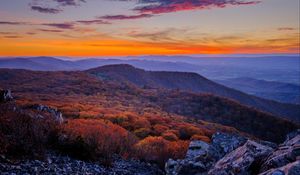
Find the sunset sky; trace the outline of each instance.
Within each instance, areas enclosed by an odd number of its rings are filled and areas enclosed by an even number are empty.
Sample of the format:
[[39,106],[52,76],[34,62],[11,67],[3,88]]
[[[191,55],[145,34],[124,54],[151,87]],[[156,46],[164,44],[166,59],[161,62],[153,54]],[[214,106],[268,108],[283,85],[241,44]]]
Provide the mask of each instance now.
[[117,55],[174,54],[229,54],[262,53],[299,53],[299,0],[0,0],[0,56],[94,56]]

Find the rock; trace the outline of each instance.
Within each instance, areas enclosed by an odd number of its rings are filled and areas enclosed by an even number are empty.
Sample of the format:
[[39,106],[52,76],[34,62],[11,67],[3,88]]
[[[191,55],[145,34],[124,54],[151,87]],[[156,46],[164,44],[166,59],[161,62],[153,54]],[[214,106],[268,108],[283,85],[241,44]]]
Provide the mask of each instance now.
[[259,144],[260,142],[260,144],[268,146],[274,149],[277,149],[278,147],[279,146],[275,143],[267,141],[258,141]]
[[299,175],[300,173],[300,160],[293,162],[281,167],[272,169],[269,170],[258,175]]
[[264,172],[270,169],[274,169],[285,166],[286,165],[294,162],[298,160],[300,160],[300,134],[299,130],[297,131],[292,133],[288,135],[286,141],[282,144],[269,156],[267,158],[262,165],[261,171],[259,172]]
[[300,135],[300,129],[299,129],[295,131],[290,133],[286,136],[286,138],[285,142],[287,142],[297,136]]
[[49,107],[45,105],[37,104],[36,104],[32,106],[33,109],[44,112],[48,112],[49,113],[54,117],[55,121],[59,122],[60,124],[63,123],[64,120],[61,111],[60,113],[57,109]]
[[11,95],[11,90],[4,90],[0,89],[0,102],[5,102],[13,100],[12,93]]
[[210,145],[205,142],[196,140],[197,141],[194,141],[190,142],[190,144],[186,155],[186,159],[194,159],[196,158],[207,154],[209,150]]
[[191,141],[185,159],[176,161],[171,159],[166,163],[165,168],[167,175],[182,175],[207,173],[212,166],[217,161],[227,153],[228,153],[235,149],[239,146],[246,142],[246,139],[240,136],[221,133],[217,133],[213,135],[211,144],[201,141]]
[[230,134],[220,133],[218,132],[212,136],[212,144],[214,148],[218,151],[218,157],[220,158],[224,156],[226,154],[232,151],[238,147],[244,144],[247,140],[245,137],[240,136],[236,134]]
[[215,158],[213,153],[214,151],[212,147],[208,144],[206,142],[200,141],[191,141],[185,159],[176,161],[171,159],[167,161],[165,168],[167,175],[185,175],[194,174],[197,172],[206,172],[212,165],[215,162]]
[[163,173],[157,166],[151,165],[137,161],[133,160],[128,160],[118,159],[114,162],[112,167],[107,168],[98,164],[73,159],[69,157],[65,156],[58,155],[54,153],[49,153],[47,159],[51,159],[51,161],[24,160],[17,163],[9,163],[0,161],[0,174],[6,175],[10,175],[14,174],[19,175],[31,174],[60,175],[76,174],[85,175],[162,175]]
[[260,163],[263,158],[267,156],[271,153],[273,149],[270,147],[263,145],[260,144],[250,140],[248,140],[244,145],[231,152],[217,162],[214,166],[208,173],[209,175],[222,174],[226,175],[227,174],[244,175],[256,173],[259,171],[259,167],[255,167]]

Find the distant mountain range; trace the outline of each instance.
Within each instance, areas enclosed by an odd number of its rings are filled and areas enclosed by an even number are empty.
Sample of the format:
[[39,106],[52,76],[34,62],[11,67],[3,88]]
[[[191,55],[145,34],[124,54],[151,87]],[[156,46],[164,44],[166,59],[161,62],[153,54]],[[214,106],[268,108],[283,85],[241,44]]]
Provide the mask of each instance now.
[[194,72],[204,76],[210,79],[224,80],[226,79],[246,77],[270,81],[286,82],[300,85],[299,78],[300,80],[300,71],[299,67],[300,63],[300,56],[271,56],[249,57],[202,57],[180,56],[140,56],[138,57],[117,57],[107,59],[103,58],[99,59],[93,58],[79,60],[77,59],[73,59],[63,60],[51,57],[40,57],[18,58],[0,58],[0,68],[16,68],[32,70],[50,71],[65,70],[85,70],[105,65],[116,64],[128,64],[142,69],[156,71],[171,71],[190,72]]
[[245,77],[241,77],[243,78],[238,78],[222,80],[215,80],[215,81],[228,87],[230,87],[247,93],[253,95],[264,98],[278,101],[286,103],[300,104],[300,86],[295,84],[286,83],[271,81],[259,80],[251,78]]
[[242,104],[250,106],[266,112],[269,112],[275,115],[285,117],[291,120],[300,122],[300,106],[298,105],[286,104],[264,99],[247,94],[234,89],[229,88],[211,81],[200,75],[195,73],[179,72],[153,71],[147,71],[140,69],[134,67],[129,65],[110,65],[88,70],[87,72],[96,76],[103,80],[113,80],[121,82],[129,82],[134,84],[140,87],[149,88],[163,88],[176,90],[177,89],[186,91],[190,92],[201,93],[209,93],[220,96],[229,98],[237,101]]

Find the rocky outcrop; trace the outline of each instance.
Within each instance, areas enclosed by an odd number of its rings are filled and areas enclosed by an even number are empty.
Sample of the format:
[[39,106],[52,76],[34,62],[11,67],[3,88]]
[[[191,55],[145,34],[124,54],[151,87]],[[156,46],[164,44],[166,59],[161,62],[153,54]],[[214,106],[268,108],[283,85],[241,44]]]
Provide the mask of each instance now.
[[60,123],[63,123],[64,120],[61,112],[60,112],[56,109],[51,107],[45,106],[47,105],[36,104],[34,105],[32,105],[31,108],[42,112],[46,112],[51,114],[54,118],[54,120]]
[[71,174],[86,175],[132,175],[161,175],[164,173],[156,166],[134,160],[130,160],[116,159],[113,164],[110,168],[105,167],[98,164],[74,159],[66,156],[57,155],[57,154],[52,153],[48,154],[47,158],[43,161],[39,160],[26,160],[16,163],[11,163],[8,161],[0,161],[0,175],[19,175],[32,174],[55,175],[67,175]]
[[274,168],[266,171],[258,175],[299,175],[300,173],[300,160],[296,161],[292,163],[290,163],[284,166],[278,168]]
[[260,163],[260,160],[267,156],[271,153],[273,149],[271,147],[265,146],[253,141],[248,140],[244,145],[231,152],[217,162],[211,169],[208,173],[210,175],[221,174],[226,175],[233,174],[238,175],[257,174],[257,167]]
[[12,93],[11,95],[11,90],[6,90],[0,89],[0,102],[5,102],[13,100]]
[[201,141],[193,141],[191,142],[185,159],[181,160],[174,160],[170,159],[166,164],[165,168],[168,175],[185,175],[202,174],[200,173],[206,174],[209,170],[215,163],[217,161],[223,156],[241,145],[246,142],[246,139],[240,136],[236,135],[232,135],[221,133],[216,133],[212,138],[212,142],[211,144]]
[[[299,169],[300,151],[300,130],[297,131],[292,133],[287,136],[287,140],[282,144],[266,159],[262,165],[261,172],[265,172],[265,171],[269,172],[268,170],[272,169],[273,170],[280,170],[285,169],[288,167],[298,167]],[[294,162],[298,162],[298,164],[296,163]],[[292,165],[294,166],[289,166]],[[264,174],[266,173],[261,173]]]
[[200,141],[193,141],[191,142],[185,159],[179,160],[170,160],[167,162],[165,167],[167,175],[236,175],[251,175],[255,174],[266,175],[300,175],[300,130],[288,135],[286,141],[278,146],[274,143],[262,141],[253,141],[237,135],[233,135],[220,133],[213,134],[212,141],[210,144]]

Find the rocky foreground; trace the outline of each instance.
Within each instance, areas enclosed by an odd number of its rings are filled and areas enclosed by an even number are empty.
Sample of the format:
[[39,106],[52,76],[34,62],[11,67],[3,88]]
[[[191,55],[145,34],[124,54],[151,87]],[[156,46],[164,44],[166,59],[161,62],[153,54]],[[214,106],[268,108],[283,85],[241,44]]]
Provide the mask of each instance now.
[[265,175],[300,175],[300,130],[288,135],[286,141],[279,145],[268,142],[250,140],[240,136],[218,133],[213,136],[211,144],[200,141],[193,141],[191,142],[185,159],[181,160],[169,160],[166,164],[166,174],[169,175],[250,175],[254,174]]
[[0,158],[0,169],[1,175],[45,175],[43,174],[50,175],[95,175],[93,174],[102,175],[157,175],[164,174],[159,168],[153,165],[141,162],[134,160],[130,160],[116,159],[111,168],[107,168],[95,163],[91,163],[74,159],[67,156],[61,156],[54,153],[48,154],[47,159],[43,161],[37,160],[26,160],[15,163],[10,162],[10,161],[5,159],[4,157]]
[[153,165],[134,160],[130,160],[116,159],[111,168],[106,168],[98,164],[76,160],[66,156],[62,156],[55,153],[49,153],[47,158],[43,161],[37,160],[27,160],[12,163],[4,157],[0,157],[0,169],[1,175],[46,174],[53,174],[58,175],[63,174],[79,174],[86,175],[90,174],[113,175],[158,175],[162,174],[173,175],[250,175],[254,174],[265,175],[300,175],[300,130],[288,135],[286,141],[279,145],[268,142],[250,140],[238,135],[234,135],[221,133],[215,133],[210,144],[200,141],[193,141],[191,142],[185,159],[179,160],[169,160],[166,165],[164,174],[158,167]]

